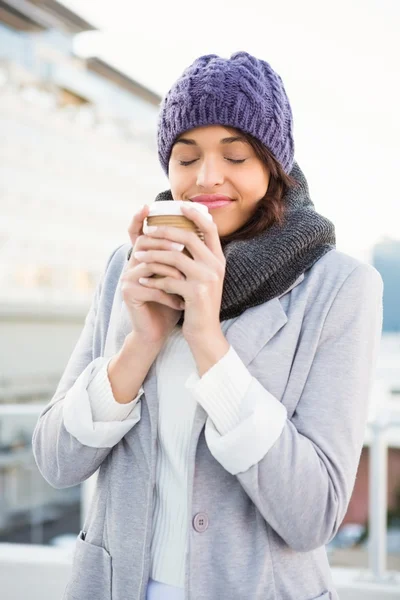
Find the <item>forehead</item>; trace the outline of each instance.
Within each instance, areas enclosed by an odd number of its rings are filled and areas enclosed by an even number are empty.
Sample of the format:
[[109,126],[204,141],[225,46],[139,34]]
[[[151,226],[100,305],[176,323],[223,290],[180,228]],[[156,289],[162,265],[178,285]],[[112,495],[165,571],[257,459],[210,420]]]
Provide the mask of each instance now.
[[223,145],[235,142],[242,142],[246,143],[246,140],[241,132],[234,128],[216,125],[212,125],[208,126],[203,126],[194,128],[183,133],[178,136],[174,143],[174,144],[191,145],[224,144]]

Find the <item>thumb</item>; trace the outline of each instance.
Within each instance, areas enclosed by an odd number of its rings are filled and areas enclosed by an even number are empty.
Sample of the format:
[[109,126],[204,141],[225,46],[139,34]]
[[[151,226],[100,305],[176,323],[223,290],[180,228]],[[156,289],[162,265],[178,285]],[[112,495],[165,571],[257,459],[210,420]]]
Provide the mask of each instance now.
[[135,213],[129,226],[128,231],[132,247],[129,251],[127,258],[130,260],[132,254],[132,250],[136,243],[137,238],[143,233],[143,224],[145,219],[148,215],[149,211],[149,205],[143,205],[136,214]]

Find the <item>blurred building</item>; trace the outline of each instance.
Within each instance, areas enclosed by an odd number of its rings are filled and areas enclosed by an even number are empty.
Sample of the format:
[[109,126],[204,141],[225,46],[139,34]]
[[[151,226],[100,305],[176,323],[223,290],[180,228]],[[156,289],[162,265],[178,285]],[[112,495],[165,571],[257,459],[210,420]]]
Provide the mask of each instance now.
[[0,352],[0,539],[9,528],[31,520],[33,536],[39,542],[42,534],[36,535],[34,525],[44,516],[63,514],[63,505],[79,502],[79,490],[53,490],[43,482],[33,463],[30,445],[32,430],[37,418],[38,403],[47,403],[51,397],[82,327],[91,297],[109,256],[117,246],[129,241],[127,230],[133,214],[139,205],[150,202],[167,184],[157,159],[155,130],[160,97],[98,57],[83,59],[75,56],[73,50],[74,34],[95,28],[55,0],[0,1],[0,334],[2,342]]
[[2,2],[0,13],[0,198],[1,213],[0,234],[0,296],[2,300],[36,299],[51,302],[86,300],[90,294],[108,255],[116,245],[127,241],[127,228],[133,212],[137,206],[151,199],[166,184],[156,156],[155,129],[160,97],[95,56],[84,60],[73,55],[73,34],[94,28],[54,0],[36,0],[31,2]]
[[[75,340],[94,290],[110,253],[119,245],[129,241],[127,230],[132,215],[139,205],[150,201],[167,185],[156,155],[155,131],[160,97],[97,57],[82,60],[73,54],[73,38],[75,34],[94,27],[54,0],[34,0],[21,2],[0,2],[0,316],[4,318],[0,333],[8,339],[9,345],[0,351],[0,401],[12,401],[10,378],[19,377],[20,400],[29,392],[34,400],[40,400],[42,396],[38,386],[48,391],[65,361],[65,352]],[[46,319],[46,324],[40,322],[41,332],[40,346],[30,344],[35,336],[27,336],[27,317],[31,322],[34,314],[36,321]],[[54,336],[54,326],[60,327],[62,319],[71,321],[60,336]],[[11,311],[14,317],[5,330],[4,317]],[[47,356],[51,340],[59,345]],[[20,366],[29,360],[32,366],[27,370]]]
[[384,309],[383,332],[400,333],[400,240],[385,239],[373,247],[373,264],[380,273],[384,282]]
[[[384,284],[383,307],[383,332],[376,373],[376,382],[380,388],[388,392],[389,402],[394,414],[400,414],[400,240],[385,239],[373,247],[372,260],[374,266],[381,274]],[[346,517],[345,522],[366,523],[368,514],[369,464],[369,450],[366,446],[362,452],[354,491]],[[400,518],[400,429],[389,428],[388,433],[389,446],[388,455],[388,507],[392,514]],[[378,394],[372,399],[375,403],[374,412],[380,414],[385,407],[380,403]]]

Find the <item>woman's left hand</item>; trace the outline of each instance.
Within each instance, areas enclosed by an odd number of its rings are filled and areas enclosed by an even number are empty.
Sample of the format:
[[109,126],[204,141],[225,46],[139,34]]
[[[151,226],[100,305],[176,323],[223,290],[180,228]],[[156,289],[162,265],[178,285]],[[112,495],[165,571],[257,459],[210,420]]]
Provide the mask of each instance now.
[[194,208],[183,206],[182,211],[186,217],[194,222],[200,231],[204,232],[204,243],[195,232],[168,226],[159,226],[148,230],[145,234],[154,238],[165,239],[185,246],[193,258],[189,257],[178,250],[149,250],[135,254],[136,259],[146,264],[152,272],[157,273],[157,265],[161,264],[173,266],[185,276],[186,280],[180,280],[169,277],[139,279],[140,283],[147,287],[163,290],[168,293],[179,295],[183,297],[184,322],[182,332],[188,342],[215,335],[221,332],[219,317],[220,311],[225,270],[225,260],[220,241],[217,228],[214,222],[208,220]]

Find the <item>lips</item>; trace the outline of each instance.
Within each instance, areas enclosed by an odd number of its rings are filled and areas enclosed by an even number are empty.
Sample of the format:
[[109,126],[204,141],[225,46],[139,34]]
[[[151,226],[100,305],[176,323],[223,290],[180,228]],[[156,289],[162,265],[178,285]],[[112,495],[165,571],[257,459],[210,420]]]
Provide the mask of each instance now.
[[233,202],[233,199],[227,196],[218,194],[211,194],[207,195],[201,195],[191,198],[191,201],[206,205],[209,209],[216,208],[224,206]]

